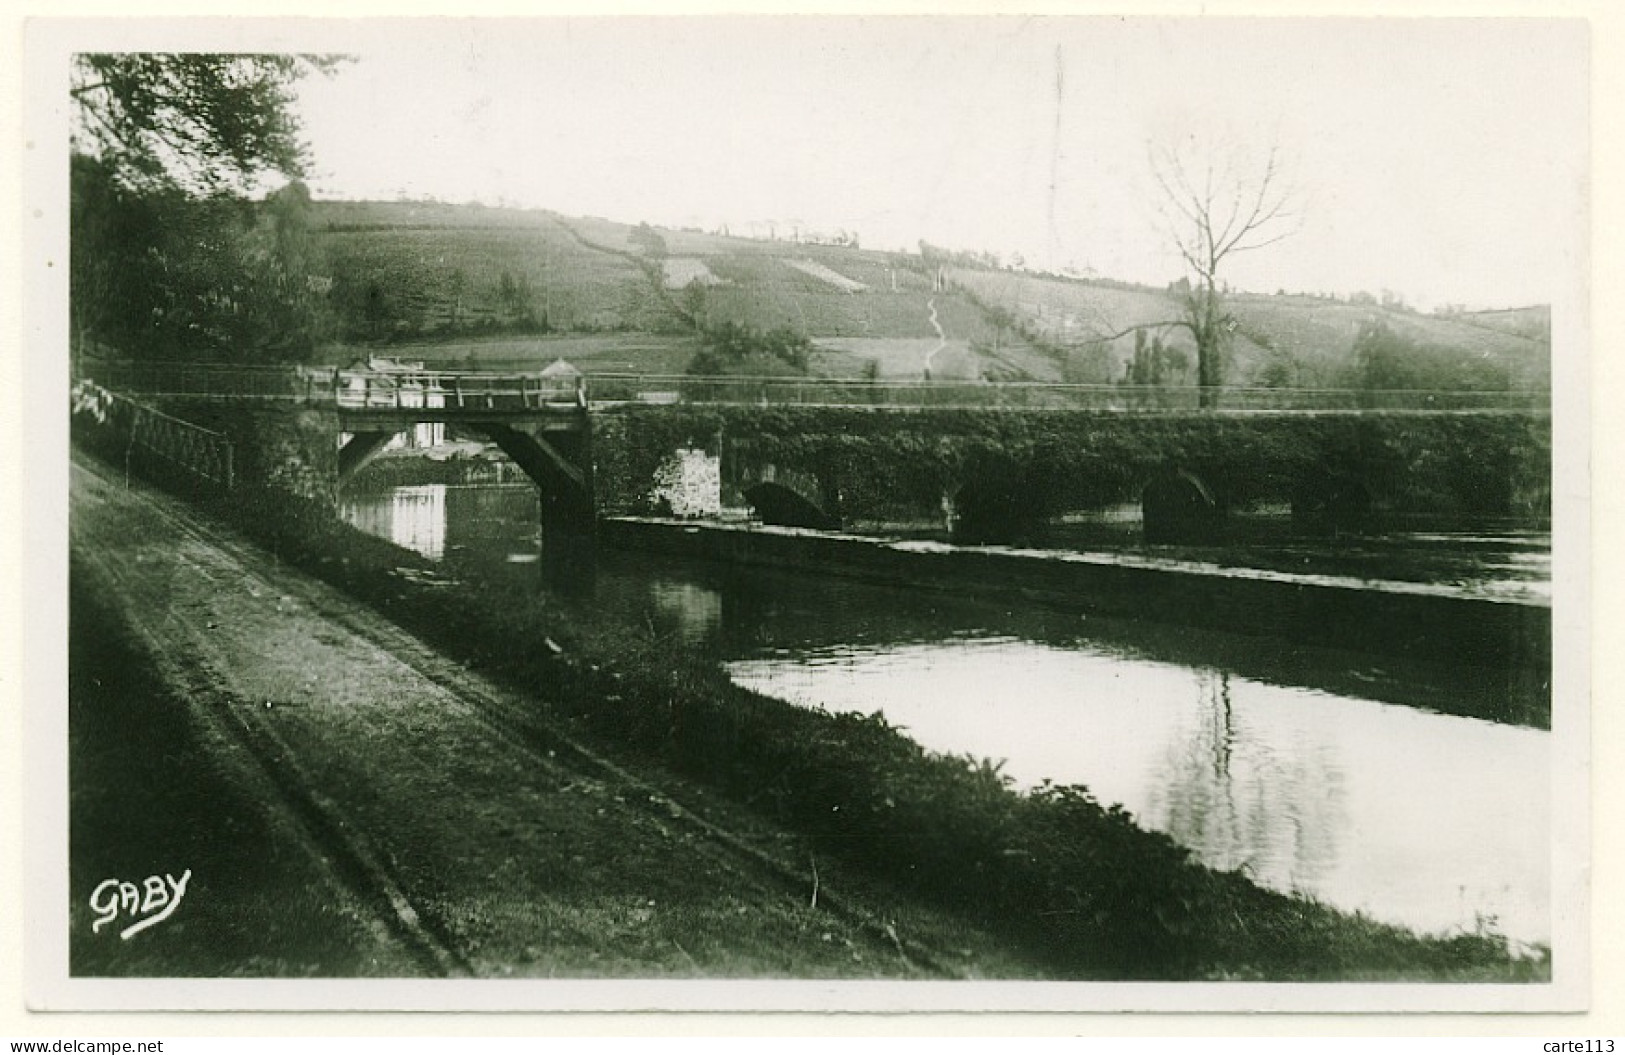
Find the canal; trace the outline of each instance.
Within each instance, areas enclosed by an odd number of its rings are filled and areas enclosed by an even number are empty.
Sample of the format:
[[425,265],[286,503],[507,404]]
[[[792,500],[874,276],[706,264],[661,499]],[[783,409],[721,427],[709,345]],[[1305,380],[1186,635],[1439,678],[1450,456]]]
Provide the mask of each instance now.
[[[1242,870],[1260,883],[1433,934],[1493,930],[1521,944],[1550,942],[1550,734],[1542,725],[1541,676],[1287,643],[1259,635],[1081,614],[1019,603],[605,549],[590,594],[568,600],[633,621],[722,663],[738,683],[803,706],[881,714],[930,750],[991,760],[1018,789],[1048,782],[1085,785],[1104,803],[1122,804],[1143,826],[1165,832],[1213,867]],[[351,524],[458,569],[541,580],[537,500],[529,484],[458,486],[434,484],[353,491],[342,504]],[[1540,592],[1546,554],[1526,536],[1433,532],[1428,540],[1470,590]]]

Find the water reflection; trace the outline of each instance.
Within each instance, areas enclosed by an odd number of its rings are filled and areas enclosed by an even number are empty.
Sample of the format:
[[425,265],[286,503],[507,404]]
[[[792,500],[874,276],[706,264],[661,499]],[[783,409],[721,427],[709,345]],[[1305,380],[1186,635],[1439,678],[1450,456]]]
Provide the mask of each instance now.
[[435,560],[441,559],[445,552],[448,519],[446,509],[447,487],[443,483],[395,487],[383,495],[347,499],[341,502],[341,515],[356,527]]
[[1550,938],[1546,733],[1275,685],[1078,647],[1063,649],[1018,639],[990,638],[936,644],[791,653],[740,660],[728,665],[736,680],[764,693],[829,710],[882,714],[930,749],[999,760],[1018,786],[1031,787],[1045,780],[1086,785],[1102,802],[1123,804],[1142,824],[1168,833],[1214,867],[1243,869],[1259,882],[1283,891],[1303,891],[1338,906],[1429,931],[1472,930],[1481,916],[1496,919],[1503,933],[1528,942]]
[[650,601],[665,623],[672,628],[678,640],[689,646],[704,647],[716,639],[723,622],[724,601],[721,592],[692,582],[675,582],[667,580],[651,580],[648,584],[648,595]]
[[1336,858],[1337,835],[1351,827],[1341,759],[1322,742],[1278,728],[1257,729],[1247,716],[1237,716],[1228,673],[1198,671],[1198,696],[1190,727],[1170,733],[1162,769],[1142,793],[1145,819],[1197,852],[1204,861],[1221,869],[1240,869],[1278,889],[1321,890]]
[[[946,594],[885,588],[814,576],[737,569],[641,553],[599,551],[597,575],[582,600],[722,659],[740,683],[809,706],[884,714],[929,749],[999,760],[1020,787],[1048,780],[1086,785],[1103,801],[1122,804],[1146,826],[1166,832],[1215,867],[1243,869],[1260,882],[1425,930],[1469,930],[1491,918],[1503,933],[1527,941],[1549,940],[1548,736],[1543,730],[1503,723],[1529,720],[1527,677],[1282,643],[1265,638],[1060,612]],[[502,574],[536,576],[541,545],[534,491],[524,487],[402,488],[344,503],[351,523],[446,562]]]

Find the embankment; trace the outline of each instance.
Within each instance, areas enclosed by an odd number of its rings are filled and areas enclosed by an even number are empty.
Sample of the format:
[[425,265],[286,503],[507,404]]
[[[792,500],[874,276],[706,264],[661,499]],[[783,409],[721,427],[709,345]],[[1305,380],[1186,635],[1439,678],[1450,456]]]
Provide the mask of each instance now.
[[613,757],[697,780],[801,834],[811,846],[952,911],[963,912],[1029,950],[1059,977],[1123,979],[1432,979],[1532,981],[1550,977],[1550,958],[1516,959],[1494,935],[1422,936],[1261,888],[1240,874],[1208,870],[1167,837],[1140,829],[1123,810],[1100,804],[1082,787],[1047,787],[1022,795],[983,760],[931,754],[880,719],[808,711],[737,687],[717,667],[683,655],[678,645],[643,628],[570,619],[549,596],[513,579],[448,581],[430,562],[337,522],[322,503],[267,491],[242,491],[203,502],[214,515],[239,527],[275,555],[352,594],[462,663],[530,694],[547,720]]
[[1017,600],[1067,610],[1213,628],[1300,643],[1502,672],[1508,680],[1507,701],[1533,701],[1483,717],[1549,726],[1550,605],[1531,598],[1476,595],[1454,587],[1423,583],[1362,580],[1339,576],[1299,574],[1133,555],[954,546],[750,525],[710,524],[643,518],[611,518],[600,523],[600,538],[608,544],[756,567],[798,570],[904,587]]

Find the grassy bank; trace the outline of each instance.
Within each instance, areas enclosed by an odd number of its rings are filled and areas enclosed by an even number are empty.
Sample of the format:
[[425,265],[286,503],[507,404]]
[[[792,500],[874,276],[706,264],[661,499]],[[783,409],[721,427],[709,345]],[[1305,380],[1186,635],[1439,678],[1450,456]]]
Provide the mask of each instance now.
[[879,719],[808,711],[740,689],[715,667],[682,657],[679,647],[648,629],[571,621],[547,595],[513,581],[426,582],[400,571],[430,571],[430,562],[336,522],[325,510],[266,495],[241,494],[205,504],[285,560],[351,593],[473,668],[531,692],[554,721],[603,752],[644,766],[657,765],[706,783],[803,834],[816,848],[947,907],[964,912],[1022,943],[1058,974],[1080,978],[1177,979],[1181,978],[1539,980],[1549,977],[1550,960],[1513,960],[1494,936],[1467,935],[1430,939],[1257,887],[1241,875],[1210,871],[1165,836],[1138,829],[1126,813],[1097,803],[1082,787],[1046,787],[1025,795],[1012,790],[993,767],[977,759],[930,754]]

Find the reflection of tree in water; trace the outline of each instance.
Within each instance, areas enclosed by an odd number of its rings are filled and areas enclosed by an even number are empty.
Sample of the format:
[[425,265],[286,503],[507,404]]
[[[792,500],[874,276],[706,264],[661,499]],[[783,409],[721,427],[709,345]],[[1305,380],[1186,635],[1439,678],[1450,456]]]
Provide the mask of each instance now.
[[1341,770],[1322,745],[1307,743],[1282,751],[1279,737],[1250,736],[1247,723],[1235,714],[1229,674],[1206,669],[1196,671],[1199,699],[1192,728],[1170,737],[1165,774],[1153,791],[1146,820],[1196,852],[1204,862],[1222,869],[1244,868],[1254,878],[1278,889],[1314,889],[1336,862],[1338,838],[1347,823]]

